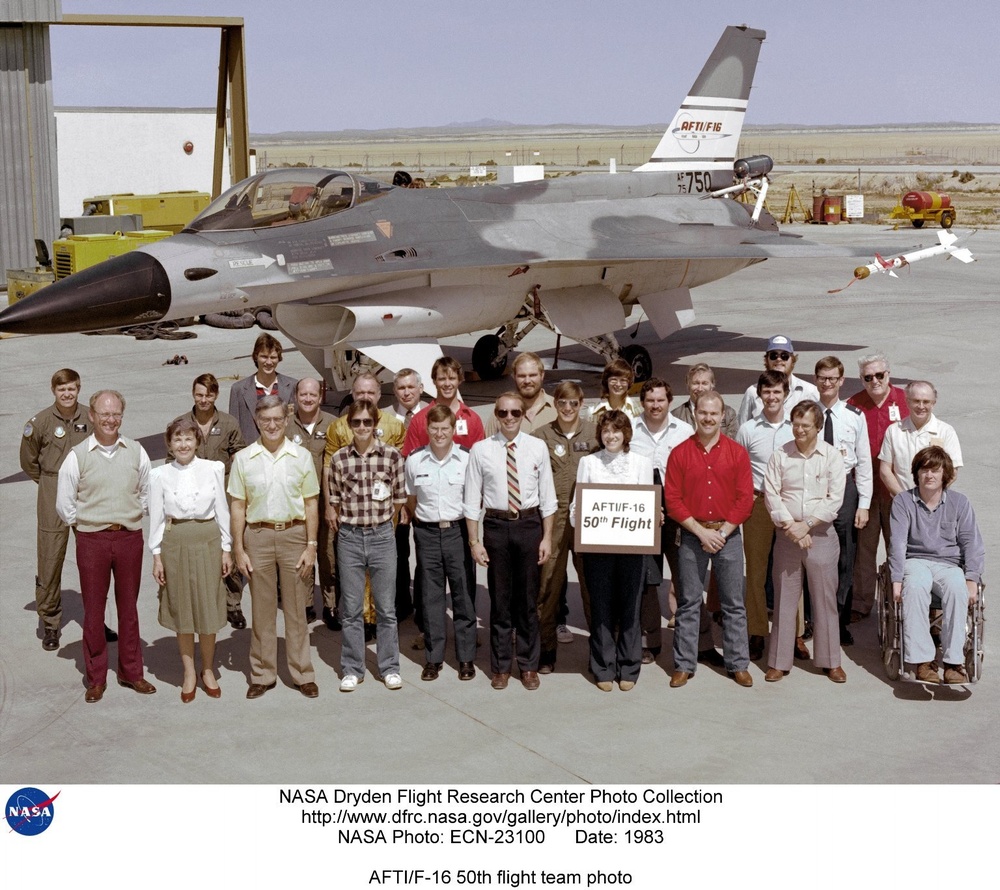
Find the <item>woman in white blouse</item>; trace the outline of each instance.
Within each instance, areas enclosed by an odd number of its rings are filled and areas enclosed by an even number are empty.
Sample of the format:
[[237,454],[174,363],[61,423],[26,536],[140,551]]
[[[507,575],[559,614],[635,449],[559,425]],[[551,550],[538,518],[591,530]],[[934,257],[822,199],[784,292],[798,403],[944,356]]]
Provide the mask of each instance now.
[[222,695],[213,669],[216,633],[227,623],[225,589],[221,580],[232,569],[230,519],[224,484],[224,464],[198,458],[196,452],[203,436],[197,423],[187,414],[167,426],[166,443],[175,460],[152,471],[149,500],[150,528],[149,547],[153,554],[153,575],[160,586],[159,623],[176,632],[183,667],[182,702],[194,700],[197,683],[194,658],[194,635],[198,634],[202,660],[202,683],[207,694],[214,699]]
[[803,590],[803,570],[808,578],[814,626],[813,664],[823,669],[832,682],[846,683],[846,675],[841,666],[840,636],[837,604],[839,540],[833,525],[844,497],[845,477],[843,457],[838,449],[818,438],[824,422],[823,410],[815,401],[803,401],[794,406],[791,412],[793,439],[773,452],[766,469],[763,484],[767,510],[776,527],[772,575],[775,599],[765,678],[769,682],[780,681],[792,668],[797,606]]
[[[610,692],[616,679],[622,692],[631,690],[637,681],[641,665],[642,645],[640,626],[640,601],[645,559],[642,555],[619,553],[586,553],[581,556],[591,603],[590,668],[600,691]],[[622,410],[612,409],[601,414],[597,420],[597,438],[603,449],[580,460],[577,473],[577,483],[600,483],[624,486],[653,484],[653,466],[649,458],[628,451],[633,429],[629,418]]]
[[603,414],[611,410],[623,411],[631,421],[641,415],[642,407],[637,399],[627,394],[634,382],[634,373],[630,364],[619,358],[611,361],[603,370],[601,382],[601,400],[591,408],[590,419],[596,423]]

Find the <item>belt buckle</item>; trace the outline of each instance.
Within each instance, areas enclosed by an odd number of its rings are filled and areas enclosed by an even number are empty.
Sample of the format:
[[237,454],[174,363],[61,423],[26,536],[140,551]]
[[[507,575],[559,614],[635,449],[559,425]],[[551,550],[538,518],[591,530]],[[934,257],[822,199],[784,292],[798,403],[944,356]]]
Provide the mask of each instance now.
[[274,525],[274,530],[279,531],[283,531],[288,524],[284,522],[275,522]]
[[520,519],[521,511],[519,510],[508,510],[508,517],[510,521],[515,521]]

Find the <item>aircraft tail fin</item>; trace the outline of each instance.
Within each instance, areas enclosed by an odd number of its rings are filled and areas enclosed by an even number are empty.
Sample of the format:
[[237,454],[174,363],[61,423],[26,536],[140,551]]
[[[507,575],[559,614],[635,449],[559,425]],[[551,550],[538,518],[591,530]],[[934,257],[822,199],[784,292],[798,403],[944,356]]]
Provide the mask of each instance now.
[[766,32],[743,26],[728,26],[674,117],[648,162],[635,170],[643,172],[663,172],[697,170],[731,170],[736,157],[743,123],[761,46],[766,36]]

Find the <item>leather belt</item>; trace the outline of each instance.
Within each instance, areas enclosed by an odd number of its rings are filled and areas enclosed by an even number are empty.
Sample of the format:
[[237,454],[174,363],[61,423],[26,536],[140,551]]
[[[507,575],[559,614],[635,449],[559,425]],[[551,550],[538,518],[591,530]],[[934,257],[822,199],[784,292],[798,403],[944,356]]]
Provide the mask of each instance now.
[[446,521],[423,521],[414,517],[410,520],[415,527],[430,528],[446,529],[454,527],[460,527],[462,523],[462,519]]
[[248,527],[255,530],[262,528],[277,531],[281,531],[293,527],[306,524],[304,519],[296,519],[286,522],[273,523],[269,522],[246,523]]
[[485,510],[485,517],[507,521],[515,521],[521,519],[539,515],[539,509],[537,506],[523,509],[519,511],[515,511],[488,509]]
[[712,530],[719,530],[724,526],[724,521],[705,521],[696,519],[695,521],[704,528]]

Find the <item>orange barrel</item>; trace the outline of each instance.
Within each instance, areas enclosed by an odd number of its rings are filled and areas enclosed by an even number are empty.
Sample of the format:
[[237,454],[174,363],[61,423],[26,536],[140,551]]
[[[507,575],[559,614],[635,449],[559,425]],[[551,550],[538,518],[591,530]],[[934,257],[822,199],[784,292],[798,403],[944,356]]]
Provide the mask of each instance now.
[[944,193],[917,191],[912,191],[903,196],[902,205],[911,210],[919,212],[926,211],[935,211],[951,207],[950,196]]
[[823,212],[825,196],[813,196],[813,204],[812,217],[815,222],[821,222],[823,219]]
[[824,205],[824,222],[828,224],[838,224],[841,218],[841,212],[843,201],[842,196],[827,196]]

